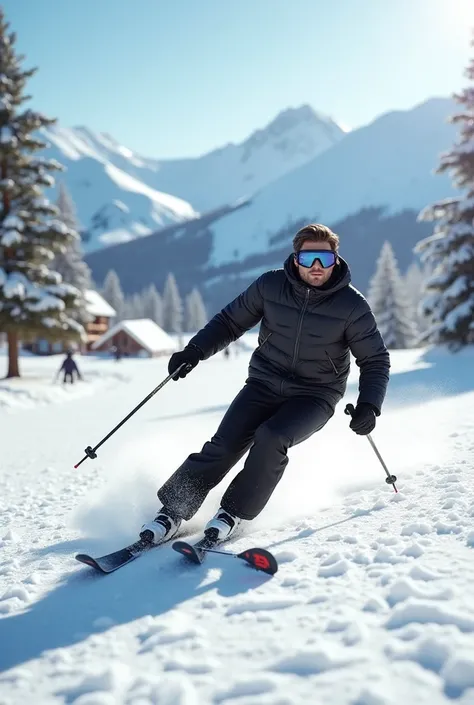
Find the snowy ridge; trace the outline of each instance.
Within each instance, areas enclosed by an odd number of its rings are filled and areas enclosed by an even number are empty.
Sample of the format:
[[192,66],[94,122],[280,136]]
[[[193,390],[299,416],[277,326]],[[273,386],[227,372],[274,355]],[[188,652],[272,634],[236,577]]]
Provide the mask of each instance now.
[[275,180],[308,162],[344,138],[344,132],[332,118],[316,112],[308,104],[296,108],[291,108],[283,111],[265,127],[257,130],[240,144],[228,144],[196,159],[161,161],[153,162],[156,169],[155,182],[158,188],[180,195],[202,211],[210,210],[252,195]]
[[173,223],[183,222],[200,216],[190,204],[175,196],[161,192],[141,180],[126,169],[135,166],[135,159],[130,163],[116,147],[116,155],[119,159],[119,166],[109,160],[114,153],[92,140],[87,132],[82,129],[76,130],[52,126],[41,130],[42,136],[50,145],[45,151],[45,155],[58,161],[66,167],[66,172],[62,176],[75,203],[84,238],[84,249],[89,252],[115,243],[128,241],[151,233]]
[[107,134],[94,132],[86,127],[69,128],[57,126],[42,129],[42,135],[50,145],[44,154],[67,166],[63,178],[76,204],[80,221],[88,236],[84,244],[86,252],[147,235],[167,225],[197,217],[200,212],[213,209],[249,196],[273,180],[302,165],[341,139],[345,134],[332,119],[315,112],[308,106],[285,110],[263,129],[258,130],[240,145],[231,144],[198,158],[162,161],[139,156]]
[[[201,568],[189,567],[168,547],[151,552],[116,574],[100,579],[72,560],[72,553],[105,550],[121,545],[156,508],[155,488],[215,427],[246,375],[249,354],[215,357],[201,364],[184,383],[170,384],[100,450],[99,459],[82,464],[80,473],[71,469],[86,443],[96,441],[150,389],[150,382],[166,376],[166,360],[123,361],[122,373],[133,377],[133,384],[119,385],[95,396],[93,408],[87,399],[1,418],[10,442],[3,451],[0,479],[0,632],[7,647],[0,654],[0,694],[10,705],[29,701],[143,705],[314,705],[395,705],[399,703],[470,704],[474,693],[474,615],[470,587],[474,578],[474,484],[472,480],[474,391],[471,374],[474,350],[467,349],[454,358],[441,351],[401,351],[392,353],[392,377],[386,404],[373,435],[389,467],[398,474],[400,494],[393,494],[367,441],[350,433],[341,407],[325,429],[291,451],[290,464],[267,509],[227,550],[242,550],[249,545],[265,545],[277,555],[281,569],[272,579],[224,556],[212,555]],[[39,445],[24,432],[25,423],[34,424],[37,439],[55,424],[55,445]],[[189,528],[195,532],[219,502],[219,493],[213,493]],[[117,363],[89,358],[83,370],[115,368]],[[357,394],[357,374],[352,370],[347,401]],[[49,365],[49,361],[24,358],[25,370],[29,363]],[[22,437],[21,458],[14,439]]]
[[388,215],[409,208],[420,210],[428,204],[454,193],[449,176],[433,174],[441,154],[453,143],[456,128],[446,120],[455,110],[453,102],[442,98],[429,100],[410,110],[391,112],[381,116],[368,125],[353,131],[336,144],[306,164],[270,184],[253,198],[250,206],[227,216],[213,226],[214,246],[210,264],[216,266],[273,249],[272,237],[286,225],[291,228],[291,223],[315,221],[332,224],[367,207],[386,207]]

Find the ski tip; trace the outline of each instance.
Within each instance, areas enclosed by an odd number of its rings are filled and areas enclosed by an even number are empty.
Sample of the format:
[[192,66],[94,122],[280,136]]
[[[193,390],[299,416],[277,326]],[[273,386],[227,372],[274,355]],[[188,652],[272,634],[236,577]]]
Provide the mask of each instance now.
[[90,556],[86,554],[76,554],[75,559],[80,562],[98,570],[102,570],[101,569],[95,559]]
[[240,558],[256,569],[264,572],[273,576],[278,570],[278,564],[273,554],[265,549],[259,548],[250,548],[236,555]]

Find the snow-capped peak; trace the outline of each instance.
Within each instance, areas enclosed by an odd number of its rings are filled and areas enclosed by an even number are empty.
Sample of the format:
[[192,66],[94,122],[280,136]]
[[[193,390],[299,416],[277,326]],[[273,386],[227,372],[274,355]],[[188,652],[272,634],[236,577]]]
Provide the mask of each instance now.
[[335,135],[343,131],[333,119],[320,112],[316,112],[309,104],[304,104],[297,108],[288,108],[282,111],[265,127],[254,132],[244,144],[248,143],[258,134],[266,133],[270,135],[279,136],[288,131],[300,126],[315,127],[327,127],[334,130]]
[[106,153],[108,159],[118,156],[130,161],[134,166],[145,167],[145,162],[129,148],[121,144],[109,134],[104,132],[95,132],[84,125],[73,128],[75,133],[80,135],[92,146],[100,153]]
[[258,152],[270,150],[275,152],[286,160],[294,161],[293,168],[299,166],[331,146],[341,139],[345,132],[330,118],[316,112],[308,105],[303,105],[298,108],[289,108],[279,113],[265,128],[257,130],[241,145],[242,153],[242,163],[251,160],[254,154],[260,160]]
[[295,108],[289,108],[282,111],[264,127],[256,130],[240,144],[230,143],[195,159],[156,161],[153,183],[156,188],[169,193],[173,193],[188,201],[201,211],[211,210],[254,194],[271,182],[310,161],[344,137],[344,130],[329,117],[314,111],[308,104]]
[[76,206],[86,252],[152,233],[167,225],[192,219],[200,215],[189,203],[178,197],[158,190],[151,185],[152,179],[143,178],[143,174],[153,174],[133,152],[122,145],[105,133],[96,133],[85,127],[67,128],[56,125],[41,129],[41,135],[47,143],[46,156],[54,158],[67,168],[63,177]]

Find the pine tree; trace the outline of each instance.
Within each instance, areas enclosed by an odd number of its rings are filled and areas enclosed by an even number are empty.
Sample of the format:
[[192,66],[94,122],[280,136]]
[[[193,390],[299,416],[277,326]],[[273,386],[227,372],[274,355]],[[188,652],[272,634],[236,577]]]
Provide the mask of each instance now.
[[390,349],[402,349],[410,347],[414,344],[417,337],[417,332],[411,315],[410,306],[404,292],[402,282],[394,252],[390,244],[387,240],[382,247],[376,266],[376,270],[369,284],[368,299],[385,343]]
[[78,223],[74,203],[65,185],[62,181],[59,186],[58,198],[56,204],[59,211],[59,218],[65,225],[76,233],[76,236],[65,252],[57,254],[54,263],[54,268],[61,274],[63,281],[76,287],[80,292],[80,307],[77,316],[73,316],[83,324],[90,318],[87,313],[86,308],[85,292],[92,287],[91,276],[90,270],[83,258],[81,242],[78,230]]
[[130,296],[125,298],[125,301],[123,317],[126,319],[140,319],[145,318],[145,310],[144,301],[142,295],[138,293],[135,293]]
[[427,327],[427,319],[423,314],[420,305],[422,298],[422,294],[428,275],[427,271],[421,267],[418,261],[413,261],[407,270],[403,278],[403,284],[406,297],[410,307],[410,318],[414,321],[420,340]]
[[85,330],[68,313],[74,310],[79,294],[76,288],[62,282],[61,276],[50,267],[56,253],[65,250],[75,237],[75,233],[55,217],[58,210],[43,197],[43,189],[55,184],[51,172],[62,168],[57,162],[33,155],[46,146],[36,135],[39,129],[56,121],[30,109],[21,111],[22,104],[30,98],[24,92],[27,81],[37,69],[22,70],[23,56],[15,53],[16,35],[11,33],[0,8],[0,330],[8,333],[8,377],[20,376],[18,357],[19,340],[40,336],[52,340],[78,340],[85,337]]
[[174,275],[171,272],[166,279],[163,295],[163,322],[165,331],[181,335],[183,322],[183,310],[182,301]]
[[115,322],[122,320],[124,316],[125,301],[119,278],[115,270],[109,270],[109,271],[105,278],[101,292],[105,300],[115,309],[116,313]]
[[[451,172],[454,184],[462,192],[458,198],[450,198],[427,207],[420,213],[419,220],[437,221],[432,235],[419,242],[414,250],[420,254],[423,263],[430,267],[432,275],[425,284],[425,295],[422,302],[422,311],[429,320],[430,324],[424,338],[427,342],[447,345],[449,349],[455,350],[474,342],[474,83],[453,98],[465,108],[450,120],[460,125],[460,138],[450,151],[441,157],[438,173]],[[466,70],[467,77],[474,82],[474,58]],[[474,47],[474,36],[471,45]]]
[[185,309],[186,313],[185,320],[186,321],[185,330],[189,332],[195,332],[201,329],[208,321],[206,310],[202,297],[198,289],[194,288],[187,296]]
[[163,316],[163,300],[153,283],[143,292],[144,312],[145,317],[152,320],[162,328],[164,323]]

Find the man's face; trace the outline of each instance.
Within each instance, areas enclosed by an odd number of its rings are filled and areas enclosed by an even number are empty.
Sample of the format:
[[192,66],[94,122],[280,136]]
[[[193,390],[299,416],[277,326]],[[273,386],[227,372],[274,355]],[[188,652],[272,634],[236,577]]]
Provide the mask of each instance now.
[[[327,268],[323,268],[317,259],[310,268],[308,268],[299,265],[295,256],[295,264],[298,270],[300,276],[303,281],[312,286],[321,286],[329,279],[333,271],[335,265]],[[320,241],[315,242],[307,240],[303,244],[300,250],[327,250],[331,251],[331,247],[328,242]]]

